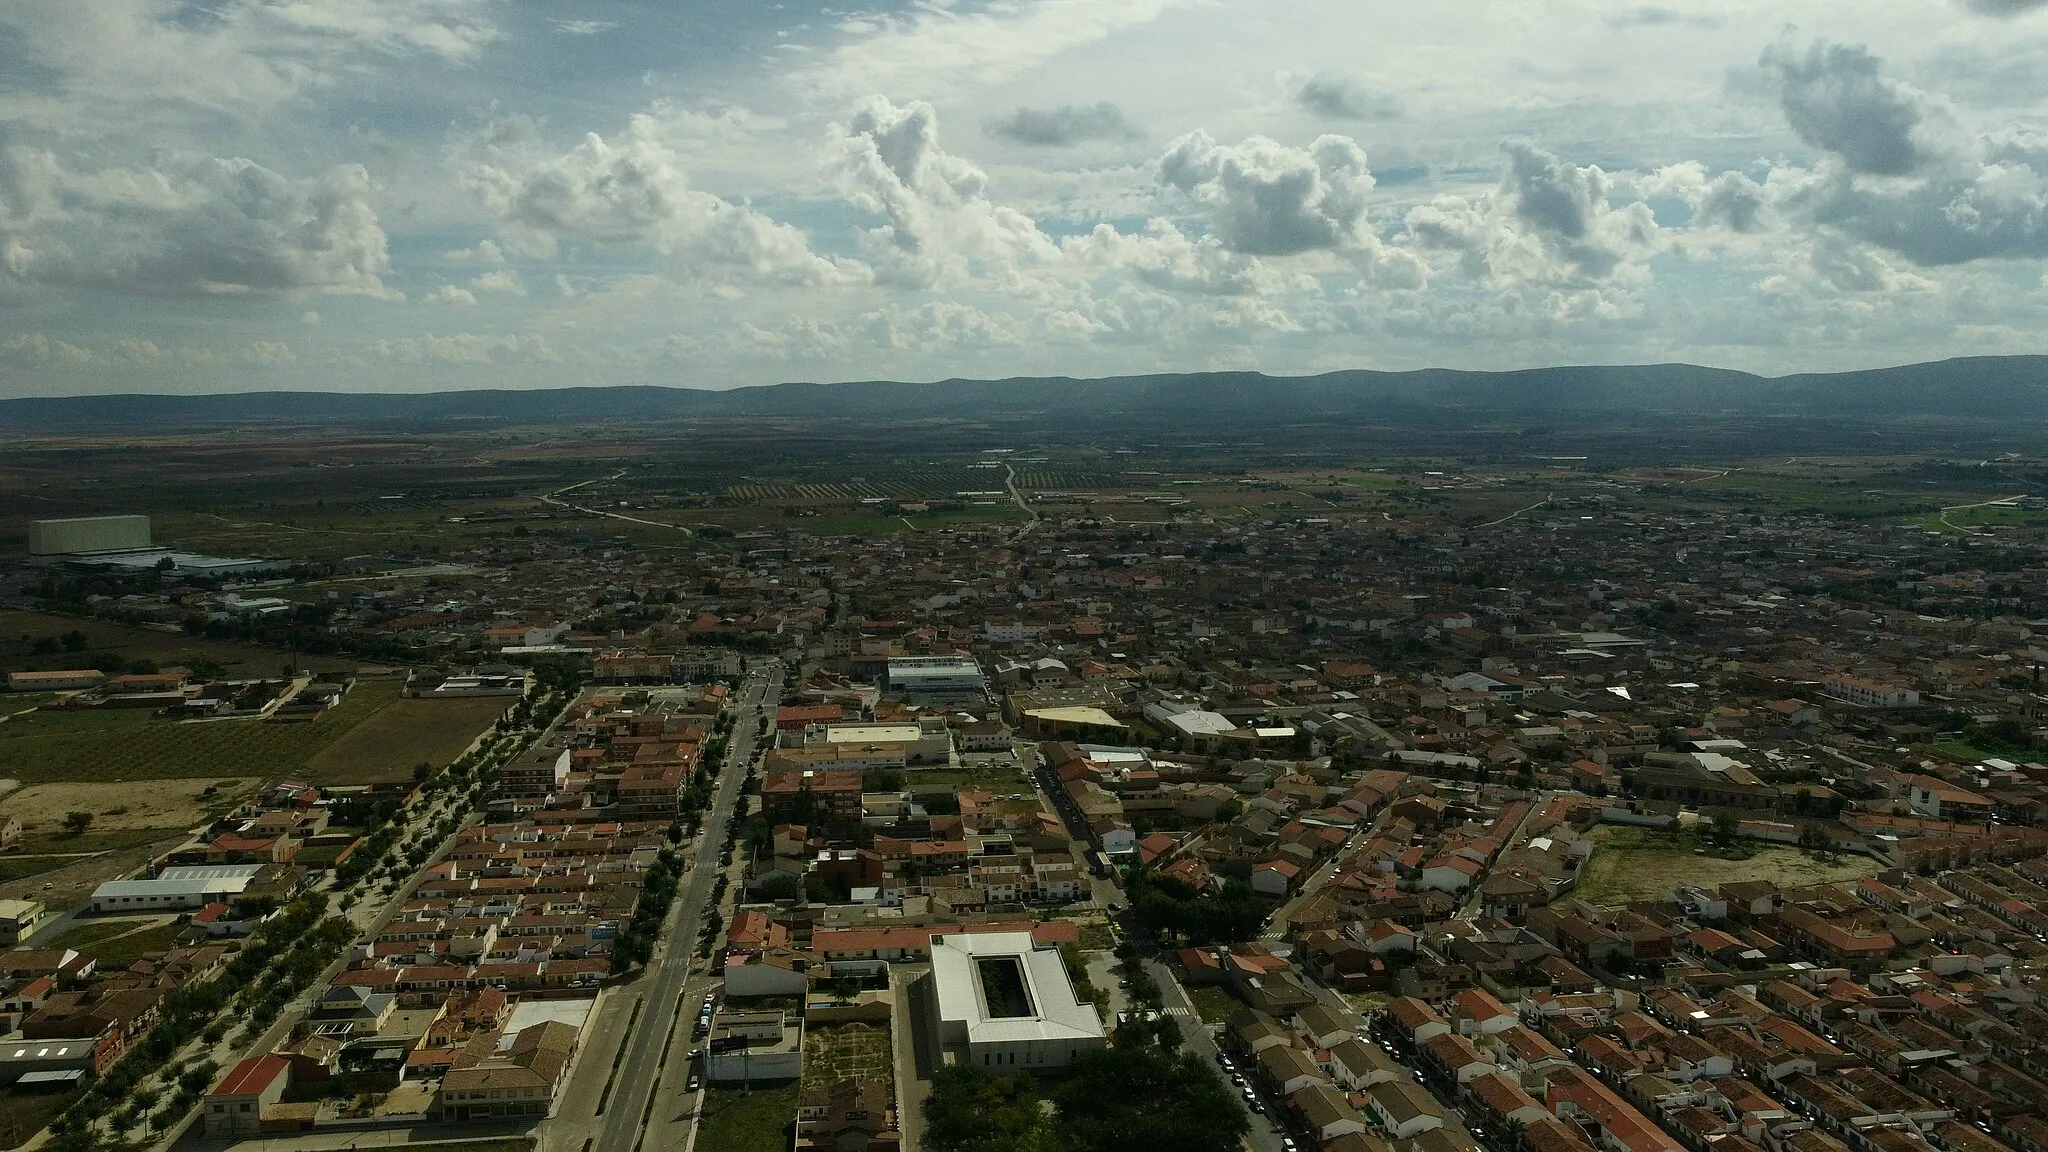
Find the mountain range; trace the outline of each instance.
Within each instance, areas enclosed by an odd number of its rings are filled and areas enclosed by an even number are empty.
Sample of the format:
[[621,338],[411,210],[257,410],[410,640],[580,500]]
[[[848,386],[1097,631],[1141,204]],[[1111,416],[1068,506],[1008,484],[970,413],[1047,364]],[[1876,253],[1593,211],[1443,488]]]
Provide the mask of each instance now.
[[1966,358],[1872,370],[1771,377],[1683,364],[1539,368],[1495,373],[1431,369],[1409,372],[1341,371],[1306,377],[1278,377],[1246,372],[1179,373],[1094,379],[1030,378],[904,382],[792,383],[718,391],[656,386],[456,391],[416,394],[275,391],[216,395],[108,395],[0,400],[0,427],[17,431],[127,431],[260,425],[377,426],[479,422],[526,425],[734,418],[993,421],[1074,427],[1115,424],[1206,430],[1320,424],[1443,429],[1507,423],[1685,425],[1782,420],[1989,424],[2020,432],[2015,423],[2048,420],[2048,356]]

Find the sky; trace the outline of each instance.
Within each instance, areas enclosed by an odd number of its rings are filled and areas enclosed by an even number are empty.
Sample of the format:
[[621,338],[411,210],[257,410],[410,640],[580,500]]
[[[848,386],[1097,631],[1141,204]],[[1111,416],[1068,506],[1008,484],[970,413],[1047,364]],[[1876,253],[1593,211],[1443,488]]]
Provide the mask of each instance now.
[[1274,372],[1685,361],[1775,374],[2048,350],[2048,0],[1720,0],[1714,3],[1317,0],[643,0],[8,0],[0,6],[0,396],[296,389],[395,391],[629,383],[724,388],[789,380],[932,379],[1250,369]]

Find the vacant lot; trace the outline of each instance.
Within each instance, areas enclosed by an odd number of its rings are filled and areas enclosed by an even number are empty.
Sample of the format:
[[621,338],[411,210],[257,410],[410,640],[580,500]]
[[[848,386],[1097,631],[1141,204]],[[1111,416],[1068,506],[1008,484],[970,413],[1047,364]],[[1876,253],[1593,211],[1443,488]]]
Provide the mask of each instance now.
[[174,946],[180,928],[175,918],[158,917],[98,920],[75,927],[50,942],[49,946],[72,949],[98,960],[102,966],[123,967],[145,954],[164,951]]
[[[178,628],[131,627],[116,622],[27,611],[0,611],[0,670],[67,668],[93,664],[96,656],[113,654],[127,661],[150,660],[164,667],[203,657],[222,664],[230,678],[275,677],[287,663],[317,671],[350,671],[359,663],[350,657],[293,654],[264,646],[191,637]],[[40,655],[31,652],[34,639],[57,637],[76,631],[86,636],[87,649],[83,652]]]
[[780,1087],[767,1089],[756,1087],[749,1093],[736,1088],[708,1085],[704,1093],[697,1136],[697,1147],[720,1152],[784,1152],[791,1144],[791,1129],[799,1098],[798,1085],[791,1083]]
[[1601,825],[1589,834],[1596,846],[1582,876],[1577,895],[1596,904],[1621,904],[1634,900],[1658,900],[1680,882],[1710,887],[1739,880],[1768,880],[1782,887],[1796,887],[1856,878],[1873,874],[1881,867],[1874,859],[1848,855],[1832,863],[1822,863],[1801,850],[1787,847],[1761,847],[1750,859],[1732,860],[1694,853],[1699,844],[1692,835],[1669,835],[1638,828]]
[[409,779],[415,765],[425,760],[437,771],[455,759],[515,701],[509,697],[480,697],[439,700],[402,698],[350,730],[309,759],[306,772],[312,782],[323,784],[356,784]]
[[[262,781],[257,776],[125,782],[120,784],[84,783],[46,783],[27,786],[0,799],[0,817],[15,816],[22,820],[28,843],[24,852],[65,852],[98,851],[126,845],[104,839],[110,834],[142,832],[157,836],[194,827],[252,793]],[[70,837],[60,826],[65,813],[82,810],[94,816],[88,832],[82,837]],[[201,795],[208,786],[216,789],[213,796]]]
[[1222,987],[1213,985],[1183,986],[1190,1001],[1203,1023],[1221,1023],[1246,1006],[1238,1000]]
[[237,720],[179,723],[149,719],[142,722],[104,722],[101,726],[49,731],[28,726],[15,733],[21,717],[0,726],[0,777],[30,782],[121,781],[249,776],[267,778],[305,772],[311,757],[396,701],[401,687],[397,681],[360,681],[342,702],[312,722]]
[[893,1062],[889,1028],[882,1026],[855,1023],[820,1027],[805,1031],[802,1085],[806,1088],[827,1087],[844,1080],[892,1082]]

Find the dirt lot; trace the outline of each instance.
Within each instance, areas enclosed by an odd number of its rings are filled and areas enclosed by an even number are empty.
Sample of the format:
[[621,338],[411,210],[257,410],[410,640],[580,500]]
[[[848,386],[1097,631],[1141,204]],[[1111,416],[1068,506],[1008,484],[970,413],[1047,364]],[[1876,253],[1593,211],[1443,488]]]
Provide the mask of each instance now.
[[[31,784],[0,799],[0,816],[18,816],[29,838],[48,833],[61,834],[61,821],[65,813],[76,810],[92,813],[95,818],[86,837],[100,833],[127,830],[156,830],[168,834],[189,829],[252,792],[263,782],[253,776],[124,782],[117,784],[87,783]],[[210,784],[218,788],[216,796],[202,798],[199,793]]]
[[1596,846],[1583,874],[1576,896],[1597,904],[1617,905],[1636,900],[1658,900],[1680,882],[1710,887],[1738,880],[1769,880],[1783,887],[1807,886],[1872,875],[1881,868],[1875,859],[1847,855],[1832,863],[1822,863],[1801,850],[1788,847],[1760,847],[1752,858],[1735,860],[1695,854],[1696,842],[1690,834],[1672,837],[1638,828],[1601,825],[1588,834]]
[[356,726],[310,759],[306,772],[312,782],[324,784],[353,784],[409,779],[415,765],[424,760],[438,770],[456,758],[516,700],[511,697],[478,697],[443,700],[401,699]]

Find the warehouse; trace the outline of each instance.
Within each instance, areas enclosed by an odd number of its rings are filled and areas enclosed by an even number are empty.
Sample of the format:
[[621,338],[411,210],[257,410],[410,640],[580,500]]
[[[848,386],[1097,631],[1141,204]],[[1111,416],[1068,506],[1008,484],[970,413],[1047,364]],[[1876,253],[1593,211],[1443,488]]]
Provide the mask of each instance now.
[[145,515],[119,515],[84,518],[33,520],[29,526],[29,553],[35,556],[53,556],[151,549],[152,543],[150,518]]
[[226,903],[239,896],[262,870],[261,864],[230,865],[178,866],[164,869],[157,877],[150,879],[109,881],[95,888],[90,904],[91,911],[100,913],[190,909],[201,908],[210,903]]
[[1105,1030],[1094,1006],[1080,1003],[1061,956],[1052,944],[1038,944],[1029,931],[964,933],[932,936],[932,971],[942,1045],[962,1051],[966,1063],[986,1067],[1059,1067],[1106,1044]]

